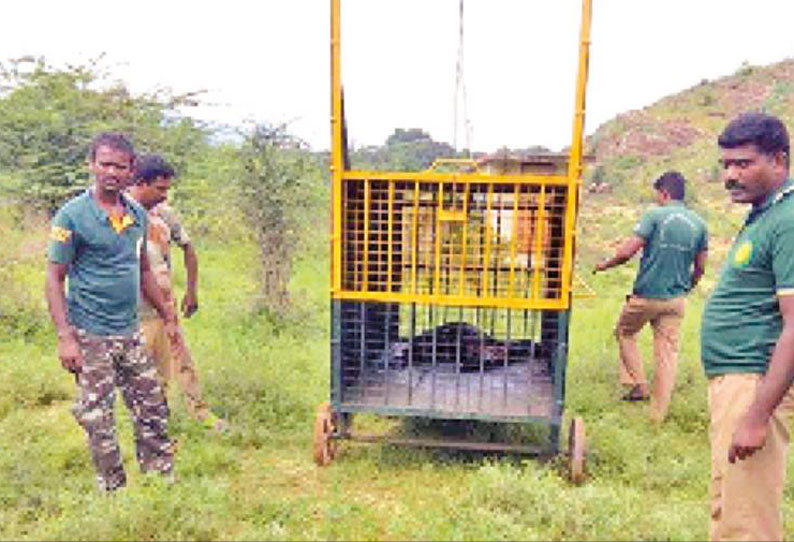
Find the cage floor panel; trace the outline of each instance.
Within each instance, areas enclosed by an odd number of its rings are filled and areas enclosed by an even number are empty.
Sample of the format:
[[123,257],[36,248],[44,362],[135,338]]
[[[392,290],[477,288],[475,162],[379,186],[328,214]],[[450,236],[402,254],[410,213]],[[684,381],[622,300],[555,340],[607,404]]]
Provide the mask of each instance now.
[[550,376],[538,366],[537,362],[528,361],[495,368],[480,372],[456,372],[453,365],[448,364],[384,370],[380,369],[367,371],[352,385],[345,387],[343,404],[370,407],[388,407],[432,410],[451,413],[489,416],[552,417],[554,410],[554,388]]

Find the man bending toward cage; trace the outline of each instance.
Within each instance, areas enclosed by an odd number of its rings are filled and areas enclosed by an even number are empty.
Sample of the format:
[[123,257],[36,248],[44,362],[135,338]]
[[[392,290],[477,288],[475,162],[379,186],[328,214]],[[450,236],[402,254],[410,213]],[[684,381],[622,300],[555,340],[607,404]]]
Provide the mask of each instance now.
[[[642,248],[642,256],[631,294],[627,295],[615,328],[615,333],[619,346],[619,382],[627,389],[622,399],[630,401],[650,400],[650,419],[655,422],[662,422],[667,415],[673,391],[677,369],[680,327],[684,316],[686,294],[698,283],[705,269],[707,254],[707,229],[703,220],[684,204],[685,178],[677,171],[667,171],[654,182],[657,205],[645,213],[635,227],[633,235],[623,242],[614,255],[598,263],[593,272],[599,272],[627,262]],[[647,323],[651,324],[654,340],[655,374],[651,394],[637,343],[637,334]]]

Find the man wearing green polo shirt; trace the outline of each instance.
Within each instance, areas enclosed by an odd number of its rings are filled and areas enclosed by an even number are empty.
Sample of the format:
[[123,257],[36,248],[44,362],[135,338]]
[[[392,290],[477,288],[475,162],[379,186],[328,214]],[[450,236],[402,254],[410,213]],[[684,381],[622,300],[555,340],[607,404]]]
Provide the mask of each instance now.
[[655,422],[664,421],[668,411],[676,377],[680,328],[685,312],[685,295],[697,284],[705,269],[707,250],[707,229],[702,219],[684,204],[685,178],[677,171],[667,171],[654,182],[658,205],[645,213],[634,229],[634,234],[624,242],[613,256],[602,261],[595,266],[594,273],[627,262],[642,248],[642,257],[631,295],[627,296],[615,329],[620,355],[619,382],[627,388],[624,400],[646,400],[650,395],[636,338],[638,333],[647,323],[651,323],[654,339],[655,370],[653,392],[650,396],[650,419]]
[[781,540],[783,535],[780,507],[785,479],[790,420],[794,411],[794,397],[790,389],[794,374],[794,196],[794,184],[789,177],[789,137],[785,125],[775,117],[759,113],[745,113],[732,120],[719,137],[724,184],[733,202],[750,204],[751,208],[724,262],[718,282],[704,309],[701,330],[701,355],[708,381],[711,457],[711,507],[710,540]]
[[[92,142],[89,165],[96,181],[90,189],[66,203],[57,213],[52,222],[45,287],[49,310],[58,335],[58,355],[63,367],[74,374],[79,387],[73,413],[87,435],[100,490],[111,491],[124,486],[126,482],[117,440],[113,410],[116,385],[120,388],[133,420],[137,459],[142,471],[160,472],[171,478],[174,451],[166,433],[168,412],[152,361],[146,354],[140,337],[138,317],[139,291],[144,293],[172,329],[175,321],[172,310],[163,300],[150,271],[146,257],[146,211],[122,193],[133,173],[134,149],[124,134],[101,133]],[[68,296],[64,293],[68,277]]]

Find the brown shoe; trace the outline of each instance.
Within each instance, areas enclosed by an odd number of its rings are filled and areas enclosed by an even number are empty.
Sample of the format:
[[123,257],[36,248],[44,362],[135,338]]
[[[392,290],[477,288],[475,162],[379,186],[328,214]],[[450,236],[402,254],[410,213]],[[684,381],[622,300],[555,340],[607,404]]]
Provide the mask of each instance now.
[[622,396],[622,400],[627,401],[645,401],[649,399],[649,394],[643,390],[641,385],[638,384],[633,386],[626,394]]

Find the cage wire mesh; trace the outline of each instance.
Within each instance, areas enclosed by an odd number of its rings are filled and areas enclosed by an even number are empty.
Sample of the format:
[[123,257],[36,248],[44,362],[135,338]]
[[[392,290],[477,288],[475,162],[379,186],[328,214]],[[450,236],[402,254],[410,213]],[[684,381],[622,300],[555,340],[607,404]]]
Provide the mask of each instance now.
[[439,183],[410,181],[344,179],[343,208],[342,289],[349,293],[389,293],[388,298],[403,301],[430,301],[447,304],[524,306],[528,308],[542,300],[560,300],[567,187],[541,184],[466,182]]
[[558,348],[558,311],[536,309],[545,301],[561,301],[564,253],[564,221],[569,187],[564,185],[500,182],[435,182],[424,180],[377,180],[345,178],[342,196],[342,291],[363,299],[341,301],[334,317],[339,322],[338,381],[341,403],[363,407],[385,407],[439,413],[451,417],[526,417],[549,418],[559,414],[554,379]]

